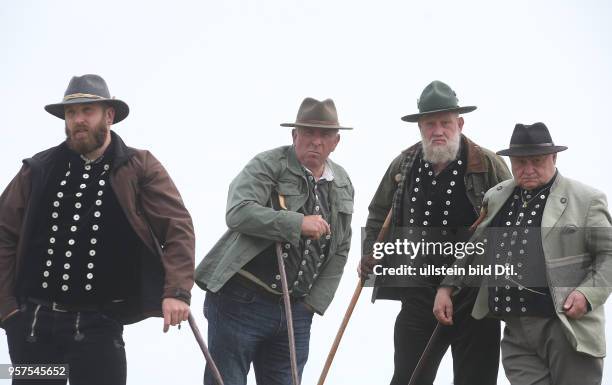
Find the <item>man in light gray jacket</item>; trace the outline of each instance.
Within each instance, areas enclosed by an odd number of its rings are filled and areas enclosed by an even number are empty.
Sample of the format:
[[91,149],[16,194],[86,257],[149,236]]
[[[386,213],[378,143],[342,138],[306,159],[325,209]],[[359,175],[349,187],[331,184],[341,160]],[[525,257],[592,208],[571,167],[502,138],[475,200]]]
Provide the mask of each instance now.
[[[604,193],[563,176],[556,169],[556,154],[568,147],[555,146],[547,128],[542,122],[531,125],[516,124],[508,149],[497,152],[510,157],[514,179],[500,183],[485,194],[480,224],[472,238],[473,242],[482,241],[487,244],[486,253],[457,261],[457,267],[493,267],[492,273],[481,273],[480,289],[472,314],[477,320],[489,316],[503,319],[506,325],[502,342],[502,360],[507,377],[513,385],[544,384],[567,385],[601,385],[605,342],[604,336],[605,322],[603,305],[611,292],[612,280],[612,223]],[[453,323],[452,291],[476,282],[463,276],[446,277],[438,290],[433,311],[439,322],[446,325]],[[495,266],[503,266],[504,273],[495,275]]]

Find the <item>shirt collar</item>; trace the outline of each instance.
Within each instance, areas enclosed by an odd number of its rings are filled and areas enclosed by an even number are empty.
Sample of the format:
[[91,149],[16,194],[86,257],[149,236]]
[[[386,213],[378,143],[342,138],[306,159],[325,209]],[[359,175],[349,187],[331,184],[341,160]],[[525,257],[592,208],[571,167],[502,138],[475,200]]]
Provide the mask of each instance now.
[[[319,181],[323,180],[331,182],[334,178],[334,175],[331,167],[329,163],[329,160],[326,160],[324,170],[320,178],[319,177]],[[304,169],[308,174],[313,175],[313,174],[309,169],[304,166],[303,167]]]

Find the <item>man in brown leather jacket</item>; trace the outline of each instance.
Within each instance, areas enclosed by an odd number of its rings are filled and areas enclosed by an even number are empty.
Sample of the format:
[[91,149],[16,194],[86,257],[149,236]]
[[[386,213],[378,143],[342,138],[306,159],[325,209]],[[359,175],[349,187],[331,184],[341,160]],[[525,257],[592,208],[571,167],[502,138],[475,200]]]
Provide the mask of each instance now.
[[[72,78],[61,103],[48,105],[44,108],[53,115],[65,120],[66,141],[23,161],[23,166],[0,197],[0,317],[7,336],[12,364],[68,364],[70,384],[126,384],[126,362],[123,338],[123,324],[133,323],[150,316],[164,316],[164,330],[187,319],[193,278],[195,241],[192,221],[173,182],[161,164],[147,151],[127,147],[118,135],[110,130],[111,125],[124,119],[130,113],[127,104],[120,100],[111,98],[105,81],[95,74]],[[56,383],[65,385],[65,379]]]

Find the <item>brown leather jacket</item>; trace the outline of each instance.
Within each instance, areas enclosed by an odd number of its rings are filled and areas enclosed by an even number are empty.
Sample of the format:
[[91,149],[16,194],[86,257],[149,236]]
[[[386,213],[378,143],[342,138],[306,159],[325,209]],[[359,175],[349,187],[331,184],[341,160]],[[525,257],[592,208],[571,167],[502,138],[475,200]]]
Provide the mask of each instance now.
[[[114,149],[114,161],[110,177],[110,184],[130,224],[144,245],[140,256],[140,291],[124,303],[118,316],[123,323],[133,323],[148,317],[161,315],[161,299],[168,297],[178,298],[189,304],[195,265],[195,237],[191,218],[182,201],[179,192],[161,163],[148,151],[127,147],[116,133],[111,132]],[[51,168],[65,142],[23,161],[23,166],[0,197],[0,318],[17,309],[24,279],[22,266],[36,218],[35,214],[43,203],[42,195]]]

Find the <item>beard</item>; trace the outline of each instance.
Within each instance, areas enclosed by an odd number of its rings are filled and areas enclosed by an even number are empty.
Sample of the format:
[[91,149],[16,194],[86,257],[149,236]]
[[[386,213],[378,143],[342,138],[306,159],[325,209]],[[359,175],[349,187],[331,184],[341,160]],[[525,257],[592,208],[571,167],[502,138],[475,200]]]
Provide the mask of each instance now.
[[423,158],[424,160],[434,164],[442,164],[450,162],[456,159],[459,152],[460,144],[460,135],[458,131],[457,133],[448,139],[446,145],[435,145],[428,141],[422,136]]
[[[66,141],[69,148],[78,153],[84,155],[92,152],[103,146],[110,129],[110,128],[102,119],[97,125],[90,129],[84,126],[75,126],[71,131],[65,124]],[[84,137],[76,138],[76,134],[80,132],[84,132],[88,135]]]

